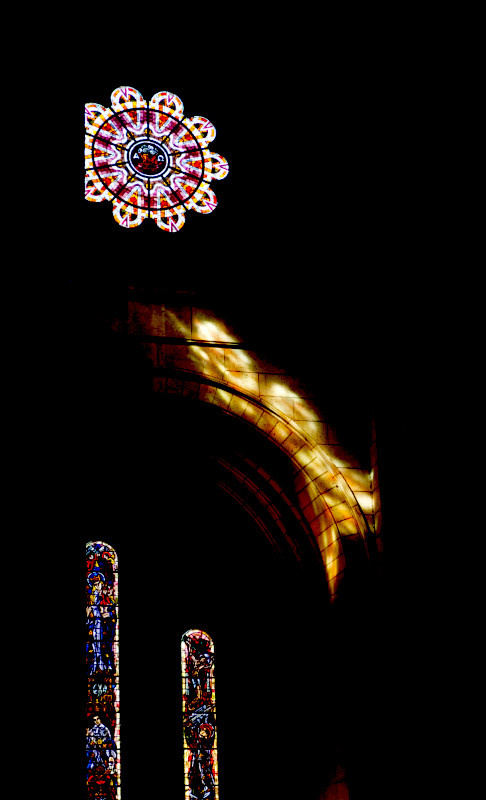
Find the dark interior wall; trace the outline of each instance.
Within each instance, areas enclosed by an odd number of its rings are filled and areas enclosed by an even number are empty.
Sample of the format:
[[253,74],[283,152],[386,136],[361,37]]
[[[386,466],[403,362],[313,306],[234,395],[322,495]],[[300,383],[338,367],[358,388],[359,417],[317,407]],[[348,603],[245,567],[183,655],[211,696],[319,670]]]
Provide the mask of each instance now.
[[[358,573],[348,581],[344,597],[330,614],[326,593],[310,585],[274,552],[246,513],[215,486],[211,459],[221,446],[242,446],[234,430],[229,436],[195,404],[189,417],[177,402],[162,401],[150,393],[149,369],[139,349],[132,349],[105,324],[99,306],[109,319],[113,312],[113,297],[109,303],[90,306],[86,324],[72,340],[79,355],[72,373],[76,404],[68,412],[67,436],[61,447],[70,469],[58,477],[67,521],[79,546],[72,560],[82,559],[85,540],[99,538],[112,542],[121,558],[120,576],[126,591],[121,610],[125,641],[139,641],[143,659],[130,647],[126,652],[121,681],[124,721],[122,738],[125,793],[154,785],[154,766],[139,774],[137,765],[146,760],[145,737],[151,752],[167,752],[159,780],[179,792],[182,770],[180,716],[180,635],[190,627],[200,626],[214,637],[217,655],[217,693],[220,735],[220,772],[224,790],[233,798],[246,795],[242,773],[258,781],[254,796],[266,797],[275,790],[284,797],[318,798],[319,788],[332,773],[338,747],[345,764],[353,800],[378,795],[386,773],[384,738],[383,687],[386,683],[386,621],[378,576]],[[146,660],[156,643],[160,654],[156,678]],[[80,574],[79,596],[72,598],[74,613],[82,593],[83,578]],[[132,582],[132,575],[141,575],[141,584]],[[167,691],[167,705],[159,705]],[[80,708],[85,699],[80,687]]]
[[[120,561],[120,600],[123,781],[127,800],[151,792],[158,779],[174,797],[180,790],[182,770],[181,739],[180,637],[190,627],[200,627],[214,637],[216,661],[221,798],[248,797],[248,786],[256,799],[277,792],[280,797],[293,797],[298,790],[317,798],[323,776],[332,768],[330,714],[332,700],[322,688],[333,683],[332,645],[326,640],[325,614],[327,599],[325,586],[313,585],[297,567],[277,554],[248,514],[214,484],[211,459],[223,444],[217,425],[196,434],[197,423],[208,422],[207,414],[188,421],[185,412],[179,416],[172,402],[165,419],[159,404],[144,407],[145,416],[134,429],[128,421],[122,441],[105,431],[105,449],[90,471],[90,501],[86,508],[91,538],[101,538],[116,547]],[[165,756],[148,755],[154,748]],[[202,450],[202,442],[210,440],[210,446]],[[84,543],[80,534],[80,552]]]
[[[431,576],[426,567],[419,573],[420,591],[416,592],[415,547],[422,525],[430,542],[432,508],[419,518],[413,503],[428,475],[411,470],[427,442],[410,427],[410,410],[422,417],[428,377],[440,352],[445,326],[435,324],[441,282],[432,247],[422,247],[431,223],[430,168],[418,155],[436,87],[434,83],[418,110],[416,87],[425,83],[414,51],[394,70],[398,26],[344,12],[345,19],[308,47],[309,19],[301,26],[298,58],[293,14],[287,36],[275,30],[274,15],[264,35],[250,16],[247,35],[240,36],[240,15],[224,34],[232,51],[237,38],[243,48],[229,56],[210,46],[196,62],[186,50],[181,64],[179,39],[169,56],[170,35],[135,67],[135,47],[120,54],[120,48],[82,32],[76,52],[71,33],[54,26],[56,45],[51,49],[43,38],[30,75],[23,69],[19,94],[29,109],[27,151],[44,152],[47,162],[41,185],[19,206],[22,225],[10,266],[23,288],[5,300],[15,315],[8,342],[25,380],[21,418],[13,436],[24,438],[7,470],[20,480],[8,565],[15,564],[15,603],[26,597],[26,618],[35,617],[34,631],[27,636],[25,666],[9,661],[10,673],[22,673],[19,752],[43,756],[33,773],[33,794],[72,797],[73,775],[78,775],[78,719],[73,720],[73,664],[79,663],[78,611],[82,589],[74,579],[85,539],[119,527],[128,505],[126,493],[109,477],[124,470],[121,458],[128,419],[144,417],[131,403],[140,383],[125,380],[125,353],[117,360],[100,318],[124,314],[127,284],[136,279],[183,288],[201,288],[238,301],[254,320],[268,319],[267,339],[272,347],[272,321],[286,332],[288,317],[297,313],[307,346],[324,357],[357,353],[351,361],[356,399],[369,392],[381,416],[383,537],[388,575],[395,555],[403,580],[394,590],[408,621],[411,594],[420,597]],[[208,218],[190,213],[186,229],[173,238],[147,225],[128,233],[114,225],[109,203],[89,204],[83,200],[83,102],[108,103],[111,90],[128,82],[148,95],[163,88],[179,91],[188,113],[206,114],[217,126],[216,150],[229,157],[231,173],[216,189],[220,205]],[[406,637],[393,603],[383,603],[383,588],[376,588],[367,603],[343,603],[333,630],[332,650],[333,678],[325,686],[342,712],[330,724],[347,747],[356,800],[363,798],[398,797],[406,771],[414,778],[418,767],[415,742],[405,733],[410,661],[424,662],[413,631]],[[412,362],[431,331],[431,345],[418,378]],[[25,308],[24,298],[30,283],[43,289],[32,313]],[[395,753],[404,753],[405,769],[392,772],[387,760]],[[301,358],[300,340],[286,337],[293,358]],[[429,441],[427,460],[436,469],[436,457]],[[29,562],[36,577],[30,583],[23,571]],[[140,492],[138,501],[145,510],[150,492]],[[435,285],[439,295],[431,303],[426,289]],[[418,714],[411,727],[414,737],[423,716]],[[18,775],[21,796],[29,775]],[[132,372],[145,375],[135,358]],[[160,749],[150,742],[151,760]],[[331,716],[325,707],[322,730]],[[25,331],[25,348],[18,343]]]
[[[353,800],[377,796],[384,764],[382,694],[387,662],[381,589],[376,582],[356,587],[330,616],[305,584],[279,560],[243,512],[212,486],[192,483],[192,503],[175,473],[201,457],[171,430],[155,444],[150,425],[150,379],[140,354],[110,332],[110,320],[124,318],[128,283],[203,291],[209,302],[227,303],[270,356],[281,353],[326,392],[327,358],[341,362],[343,382],[333,385],[333,411],[346,423],[359,429],[369,413],[358,419],[369,395],[380,393],[383,382],[374,347],[380,303],[390,288],[388,198],[380,189],[365,142],[383,143],[374,112],[379,86],[361,96],[353,77],[352,92],[341,95],[336,80],[323,98],[319,75],[253,73],[267,93],[260,103],[245,91],[253,77],[241,75],[230,83],[169,84],[160,70],[153,72],[153,83],[119,64],[100,81],[97,68],[84,73],[77,94],[70,88],[69,130],[79,130],[78,144],[69,150],[65,189],[72,202],[57,209],[57,224],[48,245],[50,270],[46,280],[50,321],[44,341],[36,343],[53,368],[37,385],[43,405],[33,484],[43,483],[36,511],[54,544],[41,550],[45,569],[38,592],[48,592],[39,614],[50,622],[40,628],[38,652],[47,652],[45,705],[39,729],[66,733],[66,743],[56,734],[56,788],[70,792],[79,759],[70,746],[80,731],[69,723],[73,685],[71,665],[83,657],[71,621],[78,617],[82,585],[71,581],[87,539],[102,537],[115,542],[122,561],[121,578],[132,594],[123,599],[122,620],[145,652],[164,632],[172,644],[158,667],[170,686],[157,729],[150,719],[146,695],[160,697],[159,680],[134,652],[126,653],[121,692],[128,709],[122,741],[127,792],[137,785],[139,763],[147,763],[147,787],[157,773],[179,793],[181,776],[178,724],[180,705],[179,635],[191,625],[204,626],[215,639],[222,778],[230,800],[252,785],[257,761],[262,796],[314,798],[316,782],[332,770],[336,740],[344,752]],[[87,204],[83,197],[83,102],[108,103],[110,91],[127,81],[148,95],[164,87],[180,92],[188,114],[206,114],[218,130],[213,149],[229,158],[231,175],[215,188],[220,204],[212,216],[189,214],[185,229],[171,238],[148,223],[128,232],[115,225],[109,203]],[[318,115],[310,126],[307,110],[318,109],[327,121],[319,146],[324,153],[325,191],[321,185],[322,170],[299,170],[298,189],[289,191],[288,137],[273,142],[271,164],[249,180],[250,166],[261,161],[266,133],[289,107],[289,95],[303,110],[300,144],[321,120]],[[142,590],[131,584],[142,551]],[[256,126],[250,109],[266,108]],[[239,549],[228,551],[228,527]],[[296,200],[307,199],[305,216]],[[234,712],[235,684],[240,710]],[[130,748],[142,758],[129,761]],[[315,374],[316,353],[323,370]],[[193,621],[194,597],[200,617]],[[188,558],[187,543],[197,559]],[[249,626],[253,640],[244,639]]]

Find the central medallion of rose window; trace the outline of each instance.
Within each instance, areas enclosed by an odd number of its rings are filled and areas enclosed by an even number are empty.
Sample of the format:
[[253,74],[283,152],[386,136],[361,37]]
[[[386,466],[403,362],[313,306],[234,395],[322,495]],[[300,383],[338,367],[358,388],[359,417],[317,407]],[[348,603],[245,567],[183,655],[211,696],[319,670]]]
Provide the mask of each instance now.
[[162,174],[165,170],[168,164],[168,154],[164,147],[153,141],[137,141],[131,148],[128,155],[130,166],[139,174],[145,176],[156,177]]

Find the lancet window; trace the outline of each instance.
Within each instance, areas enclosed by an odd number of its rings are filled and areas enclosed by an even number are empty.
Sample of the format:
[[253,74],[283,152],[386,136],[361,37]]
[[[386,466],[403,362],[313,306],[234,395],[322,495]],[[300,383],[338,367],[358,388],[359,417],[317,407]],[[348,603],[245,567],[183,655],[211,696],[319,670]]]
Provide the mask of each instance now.
[[183,712],[184,761],[185,797],[188,800],[219,800],[218,781],[216,711],[214,665],[214,648],[212,638],[202,630],[194,629],[188,631],[183,635],[181,644]]
[[116,551],[109,545],[99,540],[86,544],[86,604],[87,620],[86,665],[87,697],[86,714],[87,800],[121,800],[120,747],[119,650],[118,583],[118,561]]

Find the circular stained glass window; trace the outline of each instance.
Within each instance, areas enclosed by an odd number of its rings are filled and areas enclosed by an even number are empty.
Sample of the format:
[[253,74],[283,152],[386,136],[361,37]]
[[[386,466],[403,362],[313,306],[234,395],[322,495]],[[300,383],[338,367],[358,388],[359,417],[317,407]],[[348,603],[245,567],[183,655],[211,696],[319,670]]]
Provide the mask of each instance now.
[[86,199],[93,202],[112,201],[115,220],[124,227],[135,227],[148,218],[154,219],[160,228],[171,231],[180,230],[185,221],[185,213],[191,209],[201,213],[211,213],[217,205],[216,195],[210,186],[212,179],[222,180],[228,173],[228,164],[224,157],[210,151],[209,145],[217,135],[214,126],[204,117],[185,118],[181,100],[169,92],[159,92],[148,103],[133,87],[120,87],[111,94],[112,107],[108,108],[92,103],[86,104],[86,140],[85,145]]

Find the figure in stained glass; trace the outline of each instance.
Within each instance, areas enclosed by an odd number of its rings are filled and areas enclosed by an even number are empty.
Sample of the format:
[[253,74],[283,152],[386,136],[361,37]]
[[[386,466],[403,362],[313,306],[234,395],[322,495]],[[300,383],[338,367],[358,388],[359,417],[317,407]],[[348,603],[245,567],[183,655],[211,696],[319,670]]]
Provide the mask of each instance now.
[[107,726],[102,723],[99,715],[94,715],[92,728],[87,730],[88,770],[93,769],[97,766],[102,765],[113,774],[116,760],[116,748],[110,731]]
[[87,704],[86,748],[87,756],[87,800],[120,800],[119,694],[118,645],[118,617],[117,608],[118,596],[117,559],[115,551],[108,545],[102,542],[90,542],[86,547],[87,563],[86,585],[87,601],[87,641],[86,648]]
[[212,640],[203,631],[193,630],[187,632],[182,638],[183,713],[184,737],[184,754],[186,798],[193,800],[217,800],[218,796],[216,736],[216,718],[214,676],[214,652]]
[[113,671],[113,652],[115,617],[115,611],[112,598],[106,592],[106,577],[98,570],[94,570],[88,577],[88,583],[90,590],[88,598],[87,614],[88,620],[88,636],[87,653],[90,675],[100,671]]

